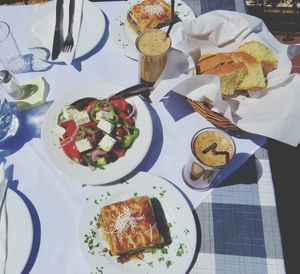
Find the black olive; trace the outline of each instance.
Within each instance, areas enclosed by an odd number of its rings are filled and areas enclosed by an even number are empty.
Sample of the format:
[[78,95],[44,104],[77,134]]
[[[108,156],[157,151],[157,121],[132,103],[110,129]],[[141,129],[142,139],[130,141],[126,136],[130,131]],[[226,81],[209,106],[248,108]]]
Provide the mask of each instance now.
[[113,154],[114,153],[108,152],[105,156],[105,158],[108,163],[113,162],[114,162],[119,158]]

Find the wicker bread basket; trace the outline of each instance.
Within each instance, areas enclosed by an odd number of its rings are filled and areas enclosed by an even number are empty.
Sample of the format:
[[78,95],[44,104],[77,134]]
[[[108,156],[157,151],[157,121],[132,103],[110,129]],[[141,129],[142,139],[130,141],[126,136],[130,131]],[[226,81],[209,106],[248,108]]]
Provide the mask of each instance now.
[[211,110],[205,103],[197,101],[192,100],[188,98],[187,97],[187,102],[191,105],[194,110],[199,113],[203,116],[211,123],[217,127],[226,130],[232,130],[236,131],[240,129],[229,120],[220,114]]

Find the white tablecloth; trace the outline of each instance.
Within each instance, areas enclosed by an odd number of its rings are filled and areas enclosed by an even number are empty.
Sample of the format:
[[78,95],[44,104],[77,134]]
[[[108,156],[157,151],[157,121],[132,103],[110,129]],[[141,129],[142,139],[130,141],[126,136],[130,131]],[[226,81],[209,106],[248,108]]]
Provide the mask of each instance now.
[[[97,49],[92,51],[92,55],[80,63],[76,63],[76,67],[68,65],[54,65],[50,70],[42,72],[33,72],[17,75],[20,82],[29,80],[38,76],[44,77],[50,88],[46,105],[22,114],[21,126],[15,139],[9,141],[7,146],[0,148],[0,157],[6,161],[6,166],[11,170],[10,187],[16,189],[26,197],[32,206],[30,211],[34,211],[35,232],[40,232],[40,237],[36,237],[34,241],[34,248],[38,254],[27,268],[32,267],[30,273],[37,274],[70,273],[91,273],[81,253],[78,241],[78,220],[81,207],[87,196],[94,191],[96,187],[83,187],[79,184],[66,179],[55,171],[48,163],[40,138],[41,124],[46,111],[52,101],[57,100],[65,91],[94,82],[104,81],[116,83],[125,87],[138,83],[137,62],[126,57],[116,45],[109,35],[108,25],[106,33]],[[186,187],[181,178],[181,171],[185,158],[185,152],[188,147],[188,143],[177,150],[171,149],[177,146],[177,139],[172,137],[173,132],[178,132],[183,140],[189,140],[197,129],[211,125],[197,113],[191,114],[184,118],[175,121],[168,110],[168,105],[159,103],[152,106],[157,111],[153,118],[156,142],[160,142],[157,130],[163,130],[164,138],[160,154],[155,150],[155,146],[151,147],[149,153],[139,169],[167,178],[183,189],[196,208],[210,192],[202,193],[194,191]],[[8,22],[23,54],[27,54],[27,46],[25,40],[26,29],[32,13],[37,6],[9,6],[0,8],[0,16],[1,20]],[[265,138],[253,135],[235,136],[237,147],[238,156],[224,175],[224,178],[243,163],[265,142]],[[94,4],[103,11],[108,22],[114,19],[115,11],[125,2],[100,2]],[[162,124],[158,125],[158,116]]]

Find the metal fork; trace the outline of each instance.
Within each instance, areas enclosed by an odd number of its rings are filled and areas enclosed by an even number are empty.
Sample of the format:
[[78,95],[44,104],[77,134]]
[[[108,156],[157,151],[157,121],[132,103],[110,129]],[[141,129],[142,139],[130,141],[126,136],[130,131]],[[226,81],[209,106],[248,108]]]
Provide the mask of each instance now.
[[68,33],[64,43],[63,52],[70,52],[72,49],[74,45],[73,32],[74,11],[75,5],[75,0],[70,0],[69,7],[69,18]]

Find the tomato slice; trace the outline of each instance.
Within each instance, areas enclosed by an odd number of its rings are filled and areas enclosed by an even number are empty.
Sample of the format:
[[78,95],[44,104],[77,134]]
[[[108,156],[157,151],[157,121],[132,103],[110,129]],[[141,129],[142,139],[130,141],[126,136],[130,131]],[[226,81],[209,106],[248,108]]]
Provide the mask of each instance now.
[[87,127],[97,128],[97,123],[92,121],[88,122],[80,126],[81,129]]
[[117,147],[113,147],[111,151],[115,156],[119,158],[124,156],[126,152],[126,149],[125,148]]
[[65,154],[72,159],[80,159],[81,155],[81,154],[78,149],[75,143],[75,140],[72,140],[72,141],[62,147]]
[[111,104],[117,109],[121,111],[125,111],[127,108],[128,104],[123,97],[116,97],[118,98],[114,98],[110,99]]
[[134,120],[132,118],[128,118],[128,115],[126,113],[122,112],[119,114],[119,117],[124,120],[130,125],[134,125]]
[[63,122],[62,122],[61,126],[65,128],[66,130],[66,131],[63,136],[64,138],[68,138],[68,137],[72,136],[73,133],[77,127],[77,126],[74,120],[68,120]]

